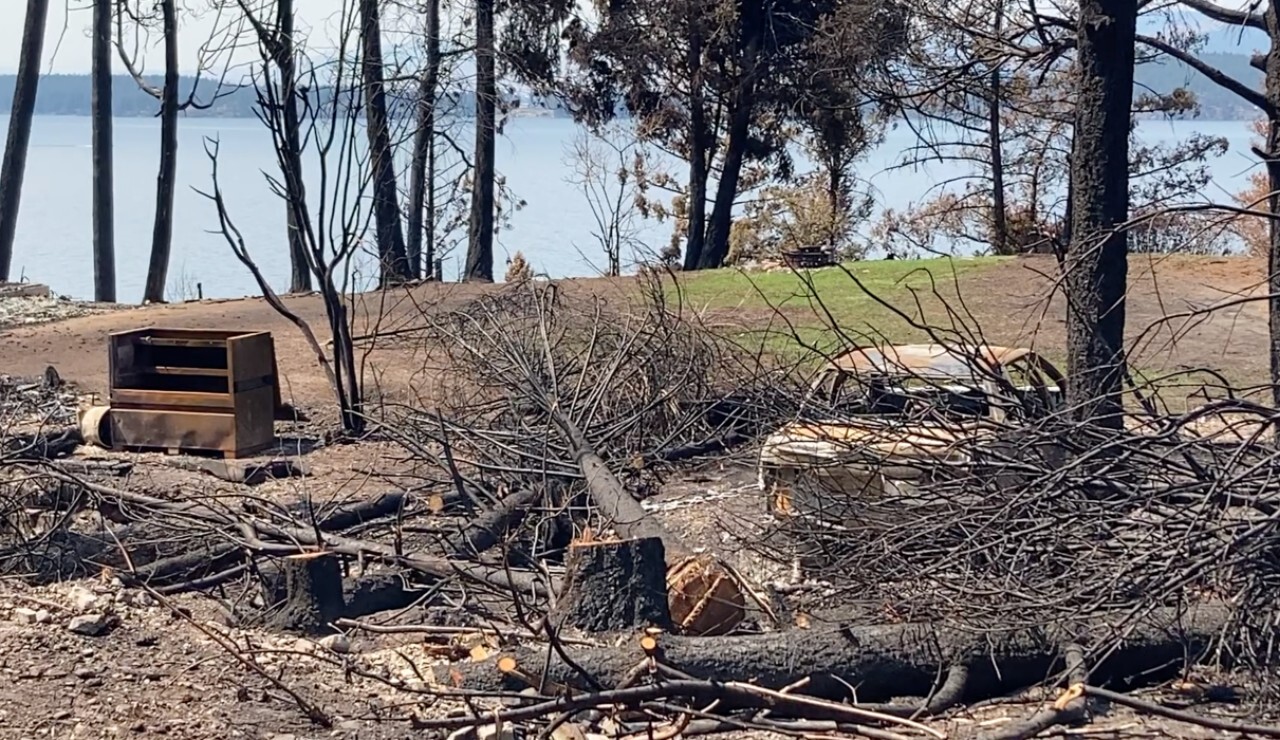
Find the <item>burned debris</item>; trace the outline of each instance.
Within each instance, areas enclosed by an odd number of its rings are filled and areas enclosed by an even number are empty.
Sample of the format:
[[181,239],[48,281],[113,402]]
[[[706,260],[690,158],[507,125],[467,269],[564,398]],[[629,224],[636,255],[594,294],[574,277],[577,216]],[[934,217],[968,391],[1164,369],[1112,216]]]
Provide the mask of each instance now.
[[[1019,696],[998,725],[968,727],[968,734],[1019,738],[1096,717],[1114,703],[1244,733],[1244,726],[1132,696],[1130,691],[1179,679],[1211,697],[1217,684],[1234,683],[1261,706],[1273,697],[1280,489],[1274,479],[1274,447],[1224,425],[1206,432],[1204,413],[1146,415],[1120,431],[1085,430],[1065,420],[1057,370],[1034,354],[944,338],[926,348],[865,347],[832,363],[789,363],[732,340],[680,306],[655,277],[627,301],[563,293],[551,285],[526,281],[479,297],[453,311],[423,314],[421,329],[396,336],[431,358],[412,402],[379,404],[359,445],[383,444],[399,462],[378,490],[329,495],[312,485],[306,460],[266,456],[231,474],[232,461],[172,458],[149,469],[194,475],[184,487],[149,486],[122,454],[66,458],[82,440],[60,431],[78,400],[66,386],[13,381],[3,403],[15,422],[0,452],[0,570],[27,583],[111,584],[120,599],[56,613],[37,603],[12,618],[32,628],[56,619],[84,639],[111,640],[138,598],[201,631],[316,726],[336,723],[325,702],[249,648],[249,633],[304,641],[306,660],[341,671],[344,680],[380,682],[398,700],[376,720],[433,732],[509,733],[513,736],[678,736],[751,728],[801,736],[836,733],[881,738],[956,736],[958,717]],[[747,534],[689,526],[650,500],[689,466],[745,480]],[[404,662],[419,679],[392,681],[358,645],[399,635],[420,649]],[[797,439],[803,426],[811,455],[781,455],[769,447]],[[867,358],[931,357],[893,371]],[[192,618],[192,604],[215,604],[220,623]],[[720,508],[695,496],[692,509]],[[1012,377],[1020,362],[1032,382]]]

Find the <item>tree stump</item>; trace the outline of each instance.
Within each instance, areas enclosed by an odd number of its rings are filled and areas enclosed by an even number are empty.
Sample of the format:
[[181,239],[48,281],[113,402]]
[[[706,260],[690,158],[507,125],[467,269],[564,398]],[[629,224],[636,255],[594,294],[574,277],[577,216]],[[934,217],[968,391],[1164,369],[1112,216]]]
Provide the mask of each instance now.
[[589,632],[621,631],[643,626],[670,628],[671,622],[666,587],[665,549],[662,540],[655,537],[613,541],[577,541],[570,544],[566,561],[567,577],[557,605],[555,620]]
[[343,616],[345,608],[342,573],[338,559],[326,553],[306,553],[287,557],[281,560],[285,595],[283,601],[267,616],[266,625],[274,629],[311,634],[329,631],[331,622]]

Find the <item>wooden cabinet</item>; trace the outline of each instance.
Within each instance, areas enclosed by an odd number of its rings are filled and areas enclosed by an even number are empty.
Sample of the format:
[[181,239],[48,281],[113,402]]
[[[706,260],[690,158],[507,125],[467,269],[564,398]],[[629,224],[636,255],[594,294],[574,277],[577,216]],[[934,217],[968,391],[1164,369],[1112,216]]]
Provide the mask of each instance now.
[[118,448],[145,448],[185,451],[221,452],[227,459],[250,455],[274,444],[273,417],[280,400],[273,341],[270,332],[146,328],[109,334],[111,446]]

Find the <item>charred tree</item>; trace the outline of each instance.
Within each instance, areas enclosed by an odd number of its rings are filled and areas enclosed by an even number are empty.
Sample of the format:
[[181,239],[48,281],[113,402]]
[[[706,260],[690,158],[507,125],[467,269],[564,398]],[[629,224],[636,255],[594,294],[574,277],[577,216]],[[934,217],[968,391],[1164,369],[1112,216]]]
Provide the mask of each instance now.
[[[284,143],[287,151],[282,153],[290,162],[284,182],[286,201],[291,202],[305,202],[305,186],[302,179],[301,142],[301,127],[298,108],[297,77],[294,36],[294,0],[277,0],[277,32],[270,53],[275,59],[279,75]],[[295,293],[311,291],[312,285],[306,240],[302,230],[306,227],[299,221],[297,209],[286,206],[291,272],[290,290]]]
[[722,266],[729,253],[729,240],[735,201],[750,135],[750,128],[753,112],[756,82],[755,66],[759,53],[759,38],[752,38],[747,44],[743,57],[743,71],[735,94],[727,143],[707,234],[698,267],[702,269],[714,269]]
[[160,5],[164,42],[164,80],[161,92],[161,144],[150,260],[143,298],[143,302],[162,303],[165,299],[165,288],[172,244],[173,211],[176,188],[176,174],[178,145],[179,81],[178,52],[178,21],[175,0],[161,0]]
[[39,72],[49,0],[28,0],[16,82],[3,161],[0,165],[0,281],[8,281],[10,274],[23,179],[39,80]]
[[267,625],[276,629],[312,634],[326,631],[331,623],[344,615],[345,607],[342,573],[337,557],[323,553],[306,553],[285,558],[282,564],[285,597],[283,601],[267,617]]
[[704,248],[706,223],[707,182],[709,171],[710,134],[706,120],[706,106],[702,86],[702,37],[695,18],[690,32],[688,58],[691,78],[689,149],[688,221],[686,247],[684,258],[684,270],[698,269]]
[[671,620],[667,599],[665,551],[661,538],[650,537],[631,540],[575,542],[570,544],[567,559],[567,578],[558,600],[559,612],[553,616],[556,622],[590,632],[622,631],[638,627],[653,626],[670,630]]
[[407,243],[407,256],[411,275],[416,278],[422,275],[424,261],[426,266],[425,276],[433,278],[434,262],[435,211],[434,196],[434,152],[436,113],[436,101],[441,60],[440,53],[440,25],[439,0],[428,0],[425,11],[426,59],[419,85],[417,105],[417,128],[414,139],[411,165]]
[[[992,188],[991,215],[991,238],[993,250],[996,254],[1008,254],[1011,250],[1008,228],[1008,219],[1004,175],[1001,110],[1002,98],[1002,84],[1000,64],[993,64],[990,74],[988,105],[988,142]],[[1004,5],[999,3],[996,10],[994,34],[998,39],[1002,32]]]
[[372,172],[375,228],[383,285],[396,284],[410,277],[400,217],[393,150],[391,143],[381,47],[381,25],[377,0],[360,0],[362,52],[362,69],[366,107],[366,128],[369,139]]
[[1078,83],[1072,164],[1073,185],[1071,238],[1065,263],[1068,311],[1068,396],[1073,417],[1118,430],[1123,422],[1122,381],[1124,374],[1124,342],[1128,239],[1123,226],[1128,217],[1129,197],[1128,178],[1130,114],[1133,94],[1134,52],[1137,0],[1084,0],[1080,5],[1077,31]]
[[495,8],[494,0],[476,0],[475,12],[476,38],[475,149],[465,279],[469,281],[493,282],[493,250],[495,209],[496,125],[497,99],[495,61],[496,46],[494,22]]
[[116,298],[116,281],[114,251],[113,156],[111,52],[111,22],[114,3],[110,0],[95,0],[93,6],[92,33],[92,79],[91,102],[92,127],[93,193],[92,217],[93,223],[94,297],[98,302],[114,302]]

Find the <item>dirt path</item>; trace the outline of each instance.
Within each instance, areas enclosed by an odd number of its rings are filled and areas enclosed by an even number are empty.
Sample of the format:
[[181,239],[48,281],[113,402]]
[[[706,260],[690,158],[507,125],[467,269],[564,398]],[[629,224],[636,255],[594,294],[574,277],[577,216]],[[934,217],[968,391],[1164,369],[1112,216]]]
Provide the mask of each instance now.
[[[1148,371],[1204,366],[1226,371],[1235,380],[1257,382],[1267,377],[1267,326],[1265,302],[1258,300],[1203,316],[1179,317],[1244,296],[1263,294],[1264,266],[1260,260],[1237,258],[1137,257],[1131,259],[1128,322],[1136,365]],[[285,395],[301,406],[326,405],[330,394],[321,369],[299,332],[259,298],[149,306],[0,331],[0,372],[33,376],[52,364],[69,380],[90,391],[105,392],[107,366],[106,334],[149,325],[201,328],[243,328],[273,331]],[[1056,265],[1052,258],[1036,257],[1013,260],[963,274],[958,284],[964,307],[990,342],[1029,343],[1054,356],[1065,346],[1065,304],[1055,282]],[[420,313],[458,308],[490,288],[467,285],[425,285],[390,297],[362,296],[356,309],[356,333],[402,328],[420,320]],[[381,394],[398,399],[428,380],[432,370],[427,349],[399,344],[393,348],[375,348],[365,359]],[[324,309],[317,295],[287,299],[288,306],[313,324],[324,337]],[[628,280],[564,281],[565,290],[605,293],[622,291]]]

